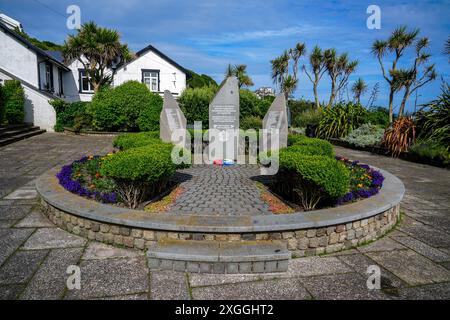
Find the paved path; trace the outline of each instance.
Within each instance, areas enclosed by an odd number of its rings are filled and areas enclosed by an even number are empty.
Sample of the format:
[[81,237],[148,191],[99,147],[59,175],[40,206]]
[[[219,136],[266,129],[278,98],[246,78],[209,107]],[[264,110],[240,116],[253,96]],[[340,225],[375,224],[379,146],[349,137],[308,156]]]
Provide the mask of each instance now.
[[[170,272],[149,272],[142,252],[117,248],[86,240],[56,228],[36,210],[36,201],[32,186],[32,180],[51,166],[58,165],[80,157],[85,153],[103,153],[109,149],[111,138],[101,137],[75,137],[53,134],[45,134],[0,149],[0,299],[211,299],[243,298],[255,299],[450,299],[450,171],[345,149],[338,148],[338,153],[384,168],[394,173],[404,180],[407,192],[403,205],[404,219],[398,228],[382,239],[369,245],[330,256],[304,258],[291,260],[288,273],[280,275],[205,275]],[[379,265],[382,273],[382,290],[369,291],[366,286],[368,265]],[[81,290],[66,290],[67,268],[70,264],[81,267]],[[19,188],[19,192],[10,193]]]

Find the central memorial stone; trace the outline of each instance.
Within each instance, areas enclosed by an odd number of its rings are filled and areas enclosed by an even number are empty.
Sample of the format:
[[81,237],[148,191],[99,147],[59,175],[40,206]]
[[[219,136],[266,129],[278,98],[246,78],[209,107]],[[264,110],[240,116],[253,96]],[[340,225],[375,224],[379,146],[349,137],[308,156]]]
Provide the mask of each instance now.
[[186,148],[186,119],[182,111],[179,107],[176,101],[167,89],[164,93],[164,100],[163,107],[162,111],[160,115],[160,137],[162,141],[172,143],[176,145],[180,145]]
[[210,161],[228,159],[237,160],[239,134],[239,92],[238,79],[235,77],[228,77],[222,84],[209,107],[210,151]]

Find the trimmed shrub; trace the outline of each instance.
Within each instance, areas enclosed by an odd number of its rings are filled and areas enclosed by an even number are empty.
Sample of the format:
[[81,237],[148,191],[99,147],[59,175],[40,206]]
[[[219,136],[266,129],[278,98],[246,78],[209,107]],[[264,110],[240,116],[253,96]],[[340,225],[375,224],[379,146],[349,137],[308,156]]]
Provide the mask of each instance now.
[[141,147],[154,144],[161,144],[163,143],[159,138],[160,133],[157,131],[153,132],[146,132],[136,133],[122,134],[117,137],[113,142],[114,147],[118,148],[122,150],[127,150],[133,148]]
[[281,150],[279,156],[279,164],[280,168],[277,177],[278,182],[276,186],[277,191],[291,200],[301,203],[305,210],[312,210],[321,202],[336,199],[342,196],[348,191],[350,179],[350,173],[347,167],[335,159],[330,157],[314,155],[306,155],[302,152],[294,152],[291,150]]
[[209,123],[209,105],[212,100],[213,99],[217,89],[214,87],[202,87],[200,88],[188,88],[183,91],[178,101],[179,105],[183,112],[187,120],[187,124],[192,124],[196,121],[202,121],[203,128],[207,128]]
[[299,135],[289,135],[288,138],[288,145],[295,146],[311,146],[321,150],[321,154],[326,155],[330,157],[334,156],[333,146],[327,141],[321,139],[315,138],[309,138],[305,136]]
[[144,201],[147,197],[152,197],[160,193],[166,186],[169,178],[175,171],[175,166],[172,162],[171,157],[170,150],[163,148],[157,148],[153,145],[138,148],[134,148],[114,154],[105,159],[100,171],[102,175],[113,179],[117,185],[119,194],[122,200],[131,208],[136,208],[140,202]]
[[0,125],[2,125],[4,121],[5,111],[5,100],[3,86],[0,82]]
[[380,144],[383,138],[385,130],[378,126],[368,123],[364,124],[357,129],[353,130],[347,137],[340,139],[358,147],[364,147],[378,145]]
[[96,93],[92,101],[88,106],[87,111],[92,117],[92,125],[95,130],[104,131],[130,131],[159,130],[159,118],[163,102],[162,98],[157,94],[150,92],[145,84],[134,81],[128,81],[117,87],[103,89]]
[[317,132],[318,136],[324,138],[341,138],[347,136],[353,129],[357,128],[363,124],[366,111],[360,104],[355,104],[351,102],[346,103],[340,103],[325,109],[321,118]]
[[308,145],[294,145],[287,148],[282,149],[284,153],[285,152],[292,152],[299,153],[305,155],[313,155],[330,157],[334,157],[334,153],[332,151],[330,154],[329,150],[325,150],[325,149],[318,145],[312,144]]
[[84,128],[90,128],[91,126],[92,119],[89,114],[86,113],[88,102],[77,102],[69,103],[59,99],[48,101],[54,108],[56,112],[56,123],[54,128],[56,132],[60,132],[64,131],[64,128],[67,127],[75,129],[75,131],[79,131]]
[[3,91],[5,102],[4,106],[5,112],[5,118],[8,124],[20,124],[24,122],[25,113],[24,109],[25,99],[24,91],[20,82],[16,80],[6,80],[3,87]]
[[240,129],[244,130],[253,129],[257,130],[262,129],[262,125],[263,123],[261,118],[254,116],[248,116],[240,120]]

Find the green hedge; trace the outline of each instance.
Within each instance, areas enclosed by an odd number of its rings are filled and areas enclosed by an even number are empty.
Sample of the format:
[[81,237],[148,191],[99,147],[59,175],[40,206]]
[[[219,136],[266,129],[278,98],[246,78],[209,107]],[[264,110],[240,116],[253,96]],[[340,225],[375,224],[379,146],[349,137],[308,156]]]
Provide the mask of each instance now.
[[145,84],[140,83],[136,81],[128,81],[119,86],[102,90],[96,93],[92,101],[88,106],[87,111],[92,117],[92,125],[95,130],[104,131],[154,131],[159,130],[159,119],[162,108],[163,100],[159,95],[149,91]]
[[20,81],[14,80],[6,80],[3,87],[3,95],[5,100],[4,107],[4,117],[8,124],[20,124],[24,122],[25,113],[24,109],[25,101],[25,97],[23,88]]
[[288,135],[288,146],[311,146],[320,149],[322,154],[331,157],[335,156],[334,155],[333,147],[331,143],[327,141],[321,139],[315,138],[309,138],[305,136],[301,135]]
[[148,132],[136,133],[122,134],[117,137],[113,142],[114,147],[118,148],[122,150],[127,150],[132,148],[141,147],[158,143],[163,143],[159,139],[160,134],[158,130],[154,132]]
[[64,128],[67,127],[75,129],[76,131],[80,131],[82,129],[86,129],[91,127],[92,118],[86,111],[88,103],[86,102],[76,102],[70,103],[60,99],[56,99],[49,102],[54,108],[56,112],[56,123],[54,128],[56,132],[60,132],[64,131]]
[[212,100],[213,99],[217,89],[214,87],[202,87],[200,88],[188,88],[183,91],[178,101],[179,105],[183,112],[187,120],[187,124],[194,124],[194,121],[202,121],[203,128],[207,129],[209,122],[209,105]]

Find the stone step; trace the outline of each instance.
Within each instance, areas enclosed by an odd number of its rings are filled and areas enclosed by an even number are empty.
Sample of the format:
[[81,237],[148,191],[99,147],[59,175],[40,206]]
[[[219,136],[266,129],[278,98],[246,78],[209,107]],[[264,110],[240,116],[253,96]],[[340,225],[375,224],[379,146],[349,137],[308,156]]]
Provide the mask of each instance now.
[[30,131],[26,131],[25,133],[20,132],[15,135],[3,138],[0,138],[0,146],[4,146],[18,141],[32,137],[46,132],[46,130],[39,129],[39,127],[36,127],[36,128]]
[[5,132],[13,130],[21,129],[22,128],[26,128],[31,126],[33,125],[25,123],[23,124],[5,125],[0,126],[0,135]]
[[195,273],[238,274],[283,272],[287,271],[289,258],[291,258],[291,254],[283,243],[275,241],[253,241],[231,242],[209,241],[183,240],[161,239],[155,246],[148,249],[147,254],[150,269],[165,270],[183,271]]
[[2,132],[0,132],[0,139],[2,140],[11,137],[16,136],[30,132],[40,130],[40,128],[36,126],[28,125],[30,126],[26,126],[17,128],[10,128],[9,130],[5,130]]

